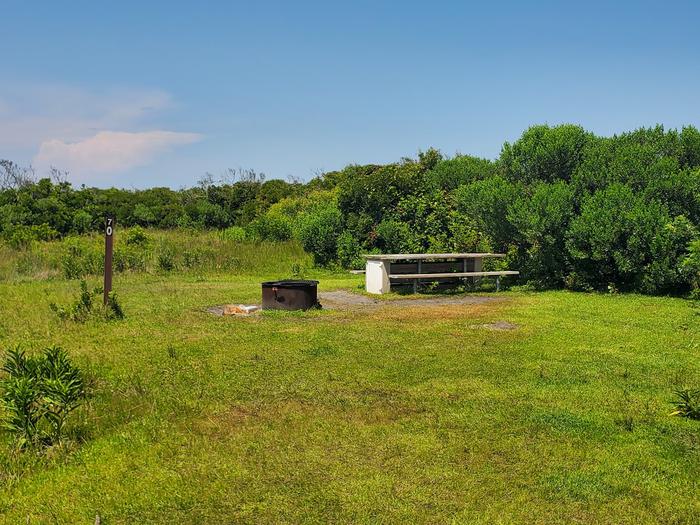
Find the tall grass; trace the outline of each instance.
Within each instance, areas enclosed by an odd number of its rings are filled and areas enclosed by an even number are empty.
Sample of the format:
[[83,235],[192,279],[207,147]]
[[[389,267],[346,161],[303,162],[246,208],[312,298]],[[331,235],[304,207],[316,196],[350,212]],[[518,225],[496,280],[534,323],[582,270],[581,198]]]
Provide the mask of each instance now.
[[[154,273],[175,271],[199,273],[206,272],[223,272],[235,274],[272,273],[289,273],[291,266],[311,266],[311,260],[298,242],[260,242],[237,240],[217,232],[205,232],[190,230],[146,230],[146,242],[129,244],[128,229],[115,234],[114,269],[118,272]],[[0,282],[43,279],[72,278],[101,274],[103,270],[104,244],[102,235],[92,234],[52,241],[35,241],[25,248],[16,249],[6,244],[0,244]]]

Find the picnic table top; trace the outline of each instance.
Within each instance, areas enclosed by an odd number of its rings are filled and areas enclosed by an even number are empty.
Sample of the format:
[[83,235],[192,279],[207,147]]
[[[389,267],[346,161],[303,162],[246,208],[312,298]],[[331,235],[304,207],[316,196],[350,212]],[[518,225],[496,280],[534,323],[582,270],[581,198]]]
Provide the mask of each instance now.
[[420,260],[443,259],[457,259],[480,258],[498,258],[505,257],[505,254],[489,253],[436,253],[434,254],[366,254],[362,256],[369,260],[386,260],[390,261],[397,260]]

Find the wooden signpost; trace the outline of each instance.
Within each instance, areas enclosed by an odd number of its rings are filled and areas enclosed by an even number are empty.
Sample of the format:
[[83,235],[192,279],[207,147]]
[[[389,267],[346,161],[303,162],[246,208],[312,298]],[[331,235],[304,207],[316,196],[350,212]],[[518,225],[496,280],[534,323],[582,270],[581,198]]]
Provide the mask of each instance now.
[[115,218],[112,216],[108,216],[105,221],[105,249],[104,272],[104,284],[103,288],[104,292],[104,304],[107,305],[109,301],[109,295],[112,289],[113,253],[113,239],[115,223]]

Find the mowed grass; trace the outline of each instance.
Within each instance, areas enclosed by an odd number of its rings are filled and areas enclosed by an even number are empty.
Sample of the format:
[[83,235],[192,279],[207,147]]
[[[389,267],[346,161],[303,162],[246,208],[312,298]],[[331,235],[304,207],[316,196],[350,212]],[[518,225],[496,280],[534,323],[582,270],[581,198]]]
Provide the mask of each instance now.
[[[376,309],[265,314],[248,318],[220,318],[202,311],[208,305],[259,301],[259,281],[281,275],[235,276],[119,275],[116,284],[127,318],[117,322],[62,323],[49,312],[48,301],[66,301],[78,289],[75,281],[20,282],[0,285],[0,345],[6,348],[21,342],[28,349],[59,343],[96,378],[95,395],[80,416],[80,427],[88,429],[85,442],[69,451],[28,459],[3,446],[0,462],[0,514],[6,523],[93,523],[98,512],[104,523],[700,523],[700,422],[670,416],[672,390],[683,383],[700,386],[700,317],[690,302],[679,299],[558,292],[493,294],[502,300],[480,305],[406,307],[388,303]],[[321,290],[358,289],[362,278],[320,273]],[[482,326],[499,320],[517,324],[517,330],[493,331]]]

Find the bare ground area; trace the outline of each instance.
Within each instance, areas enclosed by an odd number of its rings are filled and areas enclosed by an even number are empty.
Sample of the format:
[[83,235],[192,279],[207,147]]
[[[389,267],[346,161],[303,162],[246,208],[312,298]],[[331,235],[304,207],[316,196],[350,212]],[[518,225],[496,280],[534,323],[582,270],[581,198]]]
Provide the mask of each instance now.
[[[372,309],[386,306],[399,307],[430,307],[472,305],[480,305],[498,302],[503,299],[494,297],[464,295],[418,298],[414,297],[383,299],[378,299],[345,290],[328,292],[320,292],[317,297],[323,309],[344,311],[349,310],[361,310]],[[206,311],[212,314],[220,316],[224,315],[224,305],[208,307]]]
[[415,298],[416,297],[385,300],[381,300],[344,290],[325,292],[319,293],[318,297],[321,304],[324,309],[336,309],[341,310],[345,309],[370,308],[390,305],[403,307],[420,306],[472,305],[484,304],[499,301],[500,299],[496,297],[474,296],[465,295],[437,297]]

